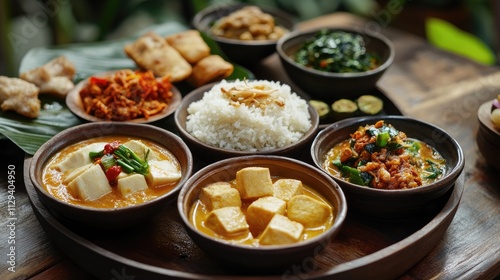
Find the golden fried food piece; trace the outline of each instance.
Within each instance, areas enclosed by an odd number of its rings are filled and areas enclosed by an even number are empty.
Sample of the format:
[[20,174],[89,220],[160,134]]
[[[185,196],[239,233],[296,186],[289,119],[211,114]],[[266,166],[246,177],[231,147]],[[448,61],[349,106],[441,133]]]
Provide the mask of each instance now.
[[168,44],[166,40],[155,33],[151,32],[148,32],[130,44],[126,45],[124,48],[125,53],[140,67],[152,71],[157,76],[164,77],[168,75],[170,82],[178,82],[183,80],[190,76],[192,72],[192,67],[175,48]]
[[32,118],[37,118],[39,115],[41,104],[40,100],[38,99],[39,89],[33,84],[18,78],[11,78],[3,76],[0,76],[0,108],[4,111],[10,110],[27,117]]
[[234,70],[234,66],[230,63],[226,61],[218,55],[211,55],[204,58],[197,63],[193,68],[193,73],[189,78],[189,82],[196,86],[200,86],[206,84],[210,82],[217,81],[225,78],[231,75]]
[[43,65],[34,69],[21,73],[20,78],[36,85],[40,89],[40,93],[45,93],[54,94],[63,97],[74,87],[74,83],[72,81],[76,71],[74,65],[64,56],[60,56],[55,58]]
[[191,64],[195,64],[201,59],[210,55],[210,49],[201,36],[198,30],[188,30],[183,32],[177,33],[166,37],[167,42],[172,46]]

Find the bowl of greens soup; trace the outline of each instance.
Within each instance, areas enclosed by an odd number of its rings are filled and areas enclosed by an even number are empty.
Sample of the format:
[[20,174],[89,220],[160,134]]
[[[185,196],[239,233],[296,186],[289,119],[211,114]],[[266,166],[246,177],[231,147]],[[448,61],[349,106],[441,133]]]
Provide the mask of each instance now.
[[379,33],[372,33],[356,29],[338,28],[317,28],[309,30],[297,30],[287,34],[280,38],[277,44],[277,50],[282,64],[286,72],[295,83],[314,98],[330,101],[341,98],[355,98],[370,91],[394,60],[395,50],[389,39]]

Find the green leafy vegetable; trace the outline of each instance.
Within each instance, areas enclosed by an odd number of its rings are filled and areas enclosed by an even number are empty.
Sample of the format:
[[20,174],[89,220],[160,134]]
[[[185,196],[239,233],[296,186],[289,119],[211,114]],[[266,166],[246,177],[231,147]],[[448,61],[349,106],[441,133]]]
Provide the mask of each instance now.
[[364,39],[361,35],[353,33],[341,31],[329,31],[325,29],[319,32],[311,39],[304,44],[296,53],[294,57],[295,61],[307,67],[311,67],[317,70],[328,72],[344,73],[351,72],[363,72],[377,67],[379,62],[375,55],[370,54],[366,52]]
[[149,165],[147,161],[148,156],[150,151],[149,148],[146,152],[145,157],[146,158],[142,159],[140,157],[127,147],[123,145],[120,145],[117,150],[114,151],[114,153],[118,158],[117,163],[125,170],[130,170],[132,167],[132,171],[140,174],[145,175],[149,173]]

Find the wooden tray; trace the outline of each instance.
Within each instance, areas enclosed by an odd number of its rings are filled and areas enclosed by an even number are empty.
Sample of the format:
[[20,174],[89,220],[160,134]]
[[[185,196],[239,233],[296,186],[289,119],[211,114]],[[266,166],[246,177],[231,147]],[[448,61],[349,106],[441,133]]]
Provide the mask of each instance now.
[[332,279],[356,279],[360,278],[383,279],[392,279],[400,275],[417,263],[437,244],[449,226],[457,210],[464,188],[464,179],[462,174],[452,189],[432,205],[422,211],[420,215],[403,220],[389,222],[369,220],[348,214],[345,224],[337,237],[321,252],[283,271],[268,272],[256,271],[237,271],[213,259],[196,246],[187,234],[181,222],[175,204],[167,205],[163,211],[152,219],[137,227],[119,232],[93,231],[82,228],[62,219],[45,207],[39,200],[29,179],[28,170],[31,158],[27,157],[24,164],[24,176],[27,192],[34,211],[40,223],[49,236],[67,256],[89,273],[103,279],[114,279],[118,275],[140,279],[163,279],[167,277],[174,279],[237,279]]

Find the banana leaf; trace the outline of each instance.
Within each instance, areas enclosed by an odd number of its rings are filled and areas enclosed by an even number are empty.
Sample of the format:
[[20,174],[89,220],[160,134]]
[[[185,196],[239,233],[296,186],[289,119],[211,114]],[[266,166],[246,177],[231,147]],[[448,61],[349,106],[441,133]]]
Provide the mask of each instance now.
[[[64,55],[76,66],[77,73],[74,79],[75,84],[92,75],[103,72],[127,68],[136,69],[134,61],[127,57],[123,51],[124,45],[135,40],[141,33],[120,40],[95,42],[91,43],[73,44],[61,46],[41,47],[30,50],[23,58],[20,66],[19,73],[41,66],[57,56]],[[11,112],[0,111],[0,139],[8,138],[28,154],[33,155],[38,149],[43,144],[57,133],[67,128],[83,123],[84,121],[73,115],[66,105],[64,100],[41,94],[39,98],[43,104],[39,117],[35,119],[29,119]],[[186,30],[189,27],[173,22],[154,26],[142,32],[153,31],[160,35],[164,36]],[[248,70],[238,65],[234,65],[234,72],[228,79],[251,79],[255,76]],[[175,130],[175,124],[172,115],[164,119],[150,124],[170,130]],[[191,85],[182,82],[175,85],[184,96],[193,89]],[[204,35],[205,40],[212,49],[212,53],[225,57],[214,42]]]

